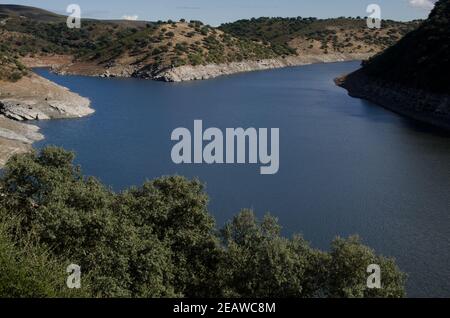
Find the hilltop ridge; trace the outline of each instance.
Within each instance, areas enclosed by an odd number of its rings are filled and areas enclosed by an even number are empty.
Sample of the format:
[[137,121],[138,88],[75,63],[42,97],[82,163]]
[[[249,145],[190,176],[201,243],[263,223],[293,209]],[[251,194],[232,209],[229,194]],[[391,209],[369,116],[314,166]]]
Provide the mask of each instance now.
[[57,14],[43,9],[27,6],[10,4],[0,4],[0,19],[5,18],[18,18],[22,17],[38,21],[47,22],[60,22],[65,21],[66,18],[62,15]]

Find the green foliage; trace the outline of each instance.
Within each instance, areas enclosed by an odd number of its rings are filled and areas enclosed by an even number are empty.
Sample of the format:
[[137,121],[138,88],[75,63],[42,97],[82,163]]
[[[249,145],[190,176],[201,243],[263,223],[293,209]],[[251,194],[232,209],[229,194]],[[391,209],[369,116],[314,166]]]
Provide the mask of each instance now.
[[[274,217],[268,215],[259,223],[252,211],[244,210],[222,229],[222,237],[225,248],[221,275],[221,279],[224,283],[225,296],[232,297],[342,297],[401,297],[405,295],[404,289],[405,277],[396,266],[393,260],[378,256],[370,249],[362,244],[356,236],[347,240],[337,239],[333,242],[330,253],[322,252],[313,248],[300,236],[296,235],[291,239],[287,239],[280,236],[281,228]],[[383,285],[381,289],[367,289],[367,267],[371,264],[378,264],[382,269],[382,279]]]
[[28,74],[28,69],[21,63],[8,46],[3,43],[0,46],[0,80],[4,80],[11,81],[15,82],[19,80],[24,76]]
[[[218,233],[215,228],[214,220],[207,210],[208,198],[201,183],[196,180],[190,181],[178,176],[160,178],[119,193],[111,191],[94,178],[82,176],[80,168],[73,165],[74,154],[58,148],[49,147],[40,152],[15,156],[10,159],[0,180],[0,201],[2,222],[0,228],[0,295],[30,297],[81,296],[100,297],[221,297],[400,297],[404,295],[404,277],[392,260],[381,257],[355,239],[334,241],[330,254],[314,249],[299,235],[289,239],[280,236],[281,228],[274,217],[266,216],[260,223],[251,211],[245,210],[239,214]],[[65,282],[64,267],[72,263],[80,265],[82,269],[82,291],[71,293],[62,287]],[[367,266],[374,262],[383,268],[383,289],[369,290],[365,288]]]
[[281,228],[274,217],[266,216],[260,224],[252,211],[244,210],[222,229],[222,237],[225,248],[221,276],[225,286],[224,291],[226,297],[313,297],[320,296],[321,289],[326,272],[320,264],[327,260],[325,253],[312,249],[306,241],[297,235],[291,240],[279,236]]
[[[375,254],[373,250],[361,244],[359,237],[351,237],[348,239],[337,238],[332,244],[330,255],[329,264],[327,268],[328,272],[328,279],[326,291],[327,296],[335,298],[338,297],[350,298],[361,297],[404,297],[405,293],[401,286],[404,286],[406,277],[400,273],[393,260]],[[366,285],[367,273],[366,271],[369,264],[378,264],[382,270],[382,289],[368,289]]]
[[199,54],[192,54],[192,53],[188,56],[190,64],[195,66],[203,64],[203,59],[201,55]]
[[64,263],[54,257],[51,253],[35,243],[31,234],[18,239],[10,234],[15,228],[16,224],[15,220],[10,218],[5,218],[5,212],[0,210],[0,298],[22,298],[31,297],[35,298],[48,297],[81,297],[91,295],[88,285],[84,284],[82,290],[70,290],[65,286],[66,276],[65,270],[68,263],[64,266]]
[[438,93],[450,94],[450,82],[447,78],[449,73],[450,67],[450,2],[447,0],[440,0],[436,4],[429,17],[418,29],[410,33],[397,43],[395,46],[391,47],[381,54],[364,63],[363,71],[367,74],[371,76],[377,77],[413,88],[427,90]]
[[214,224],[206,211],[206,197],[199,194],[201,188],[200,184],[175,177],[147,183],[140,189],[133,189],[117,196],[93,178],[83,178],[77,168],[72,166],[73,154],[54,148],[47,148],[38,157],[34,154],[14,158],[9,164],[1,186],[8,192],[1,205],[21,219],[21,232],[28,233],[32,230],[44,246],[51,248],[54,253],[79,265],[86,271],[92,274],[92,281],[94,292],[107,297],[165,297],[186,294],[186,286],[201,284],[201,277],[197,282],[189,276],[195,274],[196,264],[185,260],[203,255],[183,246],[191,243],[193,248],[207,252],[208,230]]
[[[354,34],[367,30],[366,20],[349,18],[323,19],[297,17],[289,18],[277,18],[262,17],[257,19],[241,20],[231,23],[222,24],[219,28],[223,31],[236,37],[269,44],[277,55],[290,55],[296,53],[290,45],[290,40],[297,39],[316,40],[323,44],[323,51],[327,45],[332,46],[334,50],[338,51],[342,48],[336,35],[337,31],[344,32],[349,32],[349,36],[355,41],[363,41],[369,45],[373,44],[387,46],[393,45],[399,39],[394,36],[384,38],[373,34],[360,38]],[[384,28],[396,30],[401,35],[405,35],[416,27],[416,22],[407,23],[403,23],[386,20],[383,25]]]

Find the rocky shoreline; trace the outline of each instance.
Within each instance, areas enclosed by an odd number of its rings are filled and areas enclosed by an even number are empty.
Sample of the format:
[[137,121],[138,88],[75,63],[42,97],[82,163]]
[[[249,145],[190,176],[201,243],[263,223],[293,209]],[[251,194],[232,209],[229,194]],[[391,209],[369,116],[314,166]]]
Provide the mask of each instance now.
[[215,78],[221,76],[239,73],[305,65],[317,63],[325,63],[367,59],[373,55],[372,53],[331,53],[329,54],[289,56],[282,58],[267,59],[254,61],[250,60],[246,61],[226,63],[222,64],[192,65],[187,65],[170,68],[149,68],[142,65],[110,65],[106,67],[101,67],[98,65],[74,62],[67,64],[55,64],[49,65],[53,72],[62,75],[81,75],[99,77],[130,77],[155,80],[167,82],[179,82],[197,80],[205,80]]
[[32,120],[44,120],[66,118],[78,118],[90,115],[95,111],[90,106],[90,100],[80,96],[63,87],[56,84],[32,73],[16,82],[12,82],[0,81],[0,169],[11,156],[17,153],[22,153],[30,151],[32,143],[44,139],[43,135],[39,133],[39,127],[25,123]]
[[450,95],[442,94],[437,94],[430,92],[406,87],[393,83],[378,79],[372,78],[364,74],[361,69],[351,74],[335,79],[337,85],[346,89],[350,96],[365,99],[375,103],[391,111],[423,123],[429,124],[438,128],[450,131]]
[[155,76],[154,79],[169,82],[178,82],[196,80],[205,80],[215,78],[221,76],[239,73],[265,70],[320,63],[340,62],[370,58],[371,54],[324,54],[322,55],[315,55],[293,56],[282,58],[253,61],[234,62],[225,64],[214,64],[194,66],[183,66],[167,70]]

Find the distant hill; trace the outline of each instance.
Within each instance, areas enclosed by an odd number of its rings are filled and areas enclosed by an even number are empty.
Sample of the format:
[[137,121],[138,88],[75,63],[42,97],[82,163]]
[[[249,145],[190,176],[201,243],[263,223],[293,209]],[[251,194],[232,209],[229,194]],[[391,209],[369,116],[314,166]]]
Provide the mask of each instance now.
[[350,95],[370,100],[387,108],[403,115],[450,130],[450,82],[448,78],[450,71],[450,0],[439,0],[430,14],[428,19],[415,30],[408,34],[396,44],[378,55],[363,63],[363,67],[359,70],[337,80],[337,84],[347,89]]
[[[79,71],[87,64],[93,72],[121,64],[125,68],[138,65],[146,69],[160,69],[185,65],[195,65],[213,63],[223,63],[248,59],[263,59],[279,56],[270,46],[252,41],[231,36],[218,29],[205,25],[199,21],[169,21],[165,22],[121,21],[83,20],[81,29],[68,29],[65,20],[60,20],[58,15],[51,16],[45,11],[25,7],[0,5],[0,11],[3,15],[0,19],[0,52],[7,52],[19,58],[26,56],[34,56],[54,54],[67,55],[73,55],[79,65]],[[39,11],[45,16],[40,17]]]
[[18,18],[23,17],[28,19],[32,19],[36,21],[49,22],[60,22],[66,19],[65,17],[42,9],[32,7],[17,5],[0,4],[0,19],[11,18],[11,17]]
[[18,59],[56,54],[75,57],[73,63],[64,67],[64,72],[91,75],[97,75],[106,73],[118,76],[140,76],[150,77],[164,70],[186,65],[193,66],[282,58],[289,56],[308,56],[319,57],[328,61],[341,60],[345,55],[348,60],[355,54],[374,54],[395,43],[408,32],[418,26],[418,21],[404,23],[391,21],[386,21],[381,30],[369,30],[365,24],[365,20],[360,18],[344,18],[320,20],[313,18],[264,18],[238,21],[216,28],[206,25],[199,21],[169,21],[165,22],[82,20],[82,29],[68,29],[64,17],[44,10],[14,5],[0,5],[0,53]]

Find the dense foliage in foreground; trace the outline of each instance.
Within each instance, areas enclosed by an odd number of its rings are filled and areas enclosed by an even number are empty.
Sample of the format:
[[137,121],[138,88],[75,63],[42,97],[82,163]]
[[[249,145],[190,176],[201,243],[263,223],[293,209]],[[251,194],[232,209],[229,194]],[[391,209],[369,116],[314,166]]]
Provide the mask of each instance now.
[[[280,228],[275,218],[268,216],[259,222],[251,211],[242,211],[220,231],[215,230],[214,220],[207,210],[207,197],[200,182],[187,180],[177,176],[158,179],[116,194],[94,178],[83,177],[79,168],[73,165],[74,154],[51,146],[40,153],[15,156],[8,163],[0,182],[0,297],[65,297],[74,296],[103,297],[218,297],[222,296],[241,297],[404,297],[404,276],[392,260],[377,255],[354,238],[334,240],[328,253],[313,249],[300,235],[289,239],[280,236]],[[65,287],[66,277],[65,268],[72,263],[80,265],[82,270],[82,290],[70,290]],[[366,285],[368,264],[380,264],[382,271],[382,289],[368,289]]]

